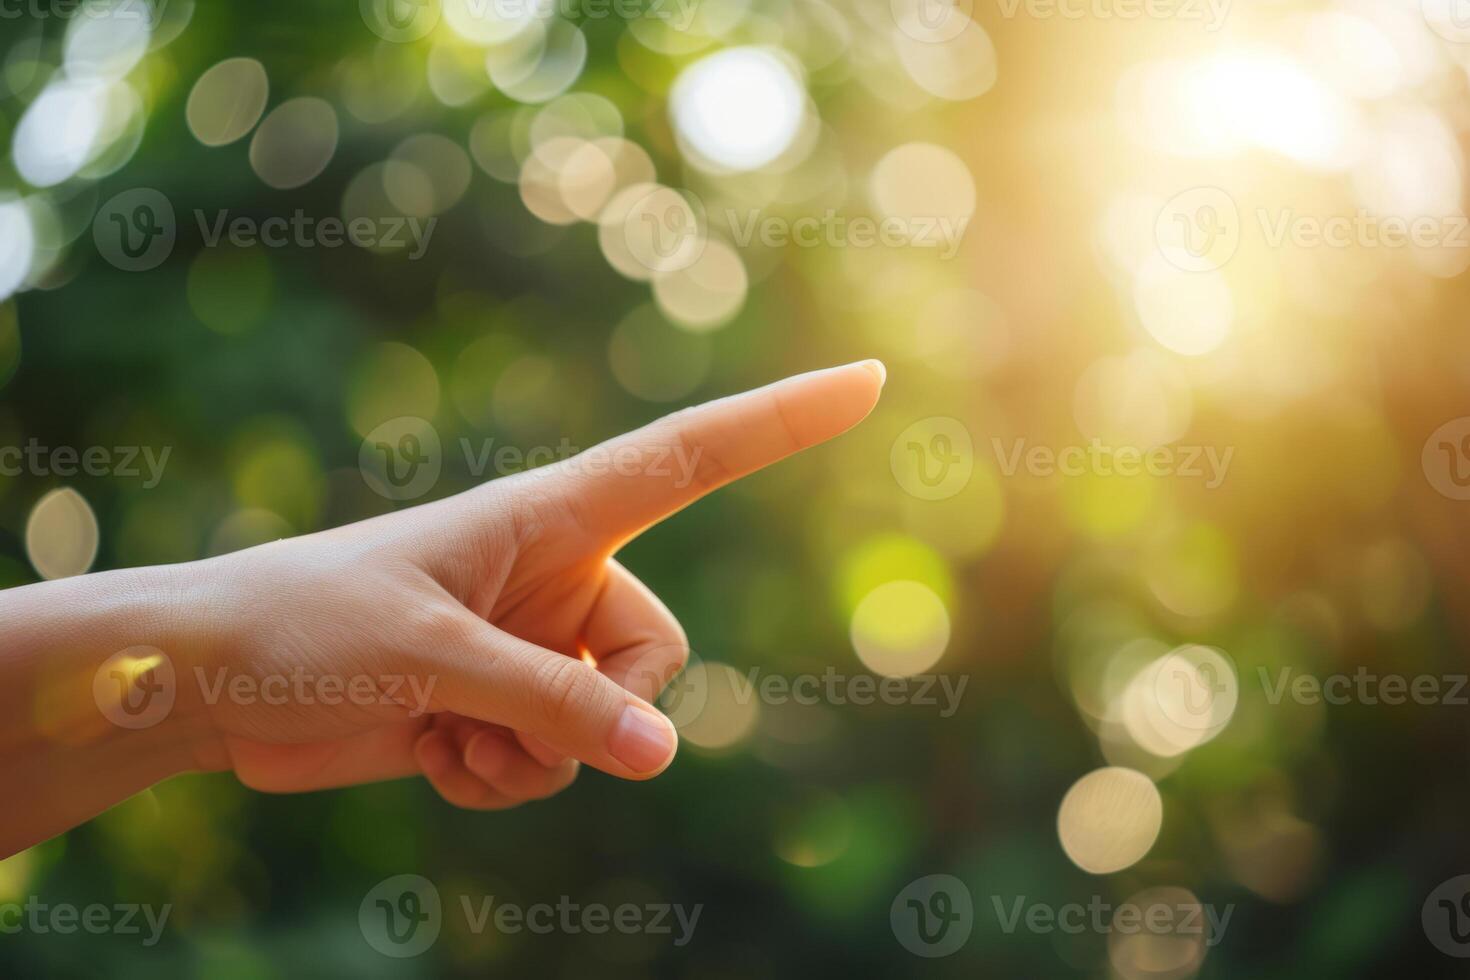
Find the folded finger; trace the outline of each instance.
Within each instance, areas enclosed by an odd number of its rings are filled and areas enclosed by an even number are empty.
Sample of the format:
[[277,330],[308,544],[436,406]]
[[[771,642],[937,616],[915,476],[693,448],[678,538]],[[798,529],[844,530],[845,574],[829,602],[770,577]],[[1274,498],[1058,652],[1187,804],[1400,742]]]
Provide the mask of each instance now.
[[580,766],[575,760],[565,759],[553,766],[545,766],[529,755],[510,733],[487,728],[471,738],[464,751],[463,758],[466,768],[483,782],[506,797],[522,801],[544,799],[562,791],[575,780]]
[[651,703],[687,662],[689,651],[686,635],[678,620],[659,598],[619,562],[608,559],[606,581],[590,614],[585,629],[585,643],[597,662],[598,670],[632,694]]

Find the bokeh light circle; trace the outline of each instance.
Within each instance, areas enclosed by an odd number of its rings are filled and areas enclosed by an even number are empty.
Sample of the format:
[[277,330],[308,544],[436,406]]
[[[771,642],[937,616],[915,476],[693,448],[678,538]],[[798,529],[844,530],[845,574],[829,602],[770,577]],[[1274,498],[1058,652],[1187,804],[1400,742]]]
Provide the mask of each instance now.
[[1080,868],[1094,874],[1108,874],[1122,870],[1140,861],[1154,845],[1162,826],[1162,800],[1157,789],[1148,777],[1134,770],[1118,767],[1107,767],[1089,773],[1081,778],[1068,790],[1060,805],[1057,824],[1061,844],[1068,857]]
[[274,189],[293,189],[308,183],[325,170],[336,150],[338,138],[338,124],[335,110],[324,100],[313,97],[300,97],[281,104],[267,116],[256,131],[250,147],[251,166],[263,182]]
[[84,574],[89,570],[96,556],[100,539],[99,527],[91,506],[78,492],[70,488],[60,488],[47,494],[38,501],[28,516],[25,531],[26,552],[33,566],[43,579],[53,580]]
[[732,171],[749,171],[766,165],[780,157],[795,142],[804,120],[806,95],[801,82],[785,58],[771,50],[758,47],[728,48],[697,61],[681,72],[670,94],[670,109],[675,129],[703,162]]
[[195,138],[207,146],[222,146],[237,141],[253,129],[263,114],[269,95],[269,81],[263,65],[253,58],[231,58],[218,63],[200,75],[190,92],[186,105],[186,121]]
[[850,630],[851,640],[859,658],[868,669],[879,675],[890,677],[905,677],[926,672],[938,662],[947,648],[951,632],[949,613],[941,599],[926,585],[913,581],[894,581],[878,586],[863,598],[853,613]]

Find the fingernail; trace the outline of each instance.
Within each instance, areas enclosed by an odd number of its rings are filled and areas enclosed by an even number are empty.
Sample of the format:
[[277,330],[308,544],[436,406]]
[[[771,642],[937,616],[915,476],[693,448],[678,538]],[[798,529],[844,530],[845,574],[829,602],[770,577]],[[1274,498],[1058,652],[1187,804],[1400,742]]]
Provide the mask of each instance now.
[[625,709],[608,741],[608,751],[620,762],[638,774],[657,772],[671,760],[677,745],[677,737],[668,719],[630,703]]
[[864,366],[876,376],[879,382],[880,387],[886,383],[886,367],[881,360],[874,359],[870,359],[864,362]]

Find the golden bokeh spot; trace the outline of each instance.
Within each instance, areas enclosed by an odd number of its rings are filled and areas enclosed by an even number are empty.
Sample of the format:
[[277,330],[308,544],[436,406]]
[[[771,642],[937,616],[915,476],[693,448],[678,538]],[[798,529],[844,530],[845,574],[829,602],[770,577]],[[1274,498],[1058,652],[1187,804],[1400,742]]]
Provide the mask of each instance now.
[[1139,527],[1156,512],[1155,506],[1159,491],[1159,479],[1144,473],[1122,475],[1115,473],[1104,474],[1089,469],[1077,475],[1064,478],[1062,497],[1064,508],[1074,527],[1093,538],[1108,539],[1120,536]]
[[78,492],[70,488],[60,488],[47,494],[38,501],[28,516],[25,532],[26,551],[31,563],[41,577],[49,580],[81,575],[88,571],[96,557],[100,536],[98,523],[90,505]]
[[1150,888],[1131,896],[1115,910],[1112,928],[1108,932],[1108,958],[1119,980],[1187,980],[1195,975],[1202,964],[1210,944],[1222,938],[1210,934],[1211,923],[1197,897],[1186,889],[1171,886]]
[[414,348],[400,342],[384,342],[371,347],[355,364],[347,396],[347,413],[354,430],[363,437],[384,421],[403,416],[432,419],[437,412],[440,398],[440,386],[437,373],[427,357]]
[[201,75],[191,90],[186,105],[186,121],[190,130],[198,140],[206,146],[217,147],[237,141],[249,132],[261,118],[268,98],[269,84],[265,69],[259,61],[251,58],[232,58],[217,63]]
[[701,749],[715,751],[731,749],[749,736],[758,722],[760,711],[756,692],[744,675],[729,664],[707,661],[690,664],[678,683],[703,693],[703,706],[694,718],[686,721],[679,728],[680,738]]
[[1175,614],[1191,617],[1204,617],[1220,614],[1232,606],[1239,589],[1239,569],[1235,544],[1223,530],[1212,524],[1196,523],[1174,533],[1162,534],[1155,538],[1143,561],[1144,574],[1151,590],[1162,605]]
[[943,655],[951,635],[949,612],[931,589],[917,582],[893,581],[881,585],[864,597],[853,614],[850,630],[850,638],[859,658],[868,669],[883,676],[902,677],[924,673],[934,666]]
[[325,494],[325,482],[316,448],[296,424],[282,419],[264,419],[251,423],[233,439],[230,455],[233,493],[240,506],[273,511],[301,531],[314,529],[320,516]]
[[1060,805],[1057,822],[1058,833],[1064,852],[1079,868],[1094,874],[1107,874],[1122,870],[1140,861],[1153,846],[1161,829],[1163,815],[1161,795],[1150,779],[1137,771],[1118,767],[1106,767],[1084,775],[1068,790]]
[[618,324],[610,338],[608,356],[613,375],[625,390],[639,398],[654,402],[670,402],[686,397],[702,383],[712,366],[713,354],[709,337],[674,327],[651,305],[646,304],[635,309]]
[[249,156],[251,166],[263,182],[275,189],[293,189],[308,183],[324,171],[335,153],[338,141],[338,123],[336,113],[330,103],[316,97],[300,97],[281,104],[265,118],[252,139]]
[[874,589],[888,582],[903,580],[919,583],[929,589],[947,607],[953,599],[953,581],[948,563],[934,548],[912,537],[899,534],[883,534],[871,537],[850,549],[841,559],[836,577],[837,599],[844,618],[851,617],[861,603]]

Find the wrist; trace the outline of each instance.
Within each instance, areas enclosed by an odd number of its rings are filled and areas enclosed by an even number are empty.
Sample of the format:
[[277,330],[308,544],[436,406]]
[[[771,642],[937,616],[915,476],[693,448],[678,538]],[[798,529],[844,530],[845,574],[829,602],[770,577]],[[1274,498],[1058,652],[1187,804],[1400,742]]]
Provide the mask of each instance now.
[[102,634],[110,636],[115,647],[93,672],[93,695],[98,711],[118,732],[118,738],[148,753],[165,772],[161,778],[187,771],[228,769],[228,759],[197,678],[205,665],[219,662],[231,645],[225,631],[230,616],[221,613],[220,559],[183,564],[129,570],[119,586],[129,597],[118,621],[102,626]]
[[0,857],[63,831],[128,797],[180,772],[223,768],[222,746],[181,672],[203,643],[190,606],[198,597],[189,585],[189,566],[103,573],[0,591],[0,621],[7,625],[0,643],[0,772],[9,792],[29,803],[0,827]]
[[17,682],[0,699],[0,714],[14,720],[0,725],[0,740],[13,741],[28,732],[49,743],[75,750],[91,748],[106,756],[114,745],[133,749],[138,770],[159,779],[191,769],[211,768],[212,744],[218,742],[191,679],[190,665],[215,646],[206,616],[213,603],[208,596],[204,563],[112,571],[33,585],[0,593],[0,619],[15,626],[4,642],[5,669]]

